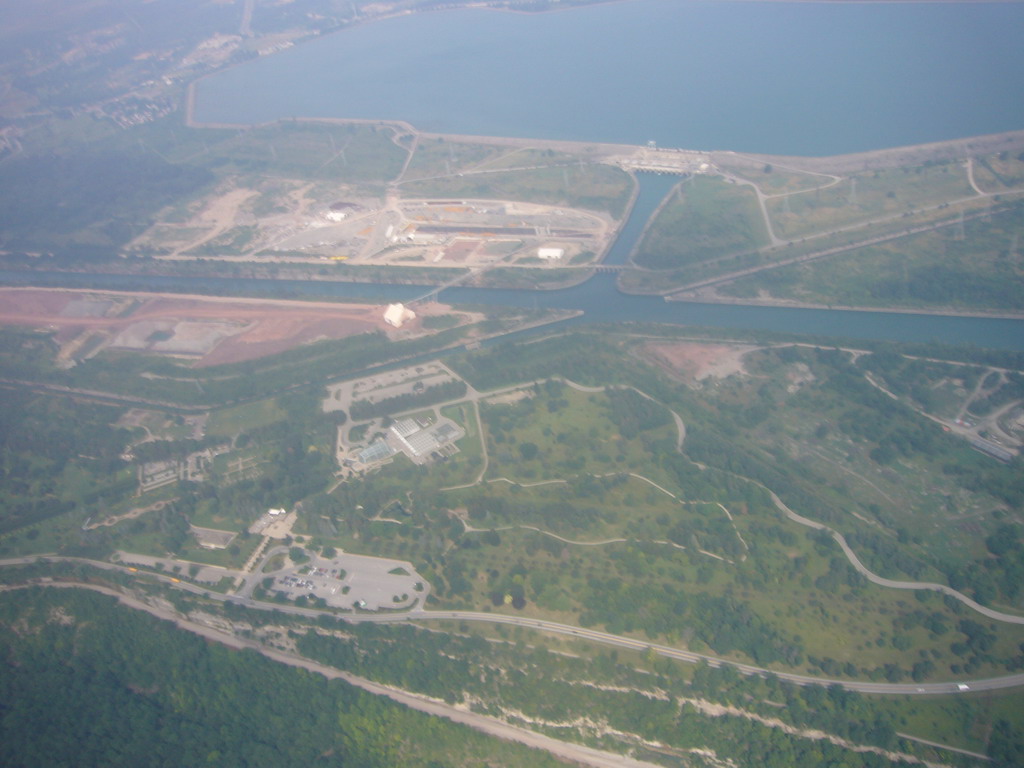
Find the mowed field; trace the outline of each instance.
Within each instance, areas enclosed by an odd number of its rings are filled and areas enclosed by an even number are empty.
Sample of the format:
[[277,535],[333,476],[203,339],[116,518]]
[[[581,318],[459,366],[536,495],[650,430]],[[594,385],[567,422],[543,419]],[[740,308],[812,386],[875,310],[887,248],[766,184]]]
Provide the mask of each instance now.
[[[197,367],[252,360],[321,339],[336,339],[389,328],[383,321],[383,306],[273,300],[252,300],[167,294],[0,288],[0,325],[20,325],[55,331],[64,358],[108,348],[195,357]],[[418,320],[402,329],[417,331]]]

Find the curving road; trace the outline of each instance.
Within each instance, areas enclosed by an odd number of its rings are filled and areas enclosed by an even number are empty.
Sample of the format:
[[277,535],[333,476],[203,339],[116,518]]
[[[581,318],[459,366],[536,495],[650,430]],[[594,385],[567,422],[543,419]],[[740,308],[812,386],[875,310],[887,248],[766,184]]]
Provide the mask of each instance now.
[[[71,583],[44,583],[40,586],[87,589],[111,596],[127,607],[146,612],[158,618],[172,622],[180,628],[232,648],[254,650],[272,660],[320,674],[328,679],[341,679],[368,692],[386,697],[420,712],[445,718],[499,738],[543,750],[578,765],[585,765],[594,768],[659,768],[658,765],[626,756],[556,739],[500,720],[441,702],[426,696],[376,682],[258,642],[190,621],[166,609],[146,603],[112,589],[100,585]],[[20,586],[0,586],[0,592],[21,588]]]
[[[1013,688],[1024,686],[1024,673],[974,680],[932,683],[882,683],[841,680],[772,670],[765,668],[600,631],[547,620],[485,612],[413,609],[403,612],[340,614],[285,604],[266,603],[238,595],[224,595],[165,574],[146,572],[147,576],[175,588],[222,602],[228,602],[254,609],[272,611],[314,619],[328,615],[353,623],[403,623],[433,621],[471,621],[501,624],[557,634],[625,649],[654,652],[665,657],[691,663],[705,663],[712,667],[731,666],[745,675],[770,675],[800,685],[837,685],[856,692],[890,695],[942,695]],[[134,573],[136,569],[126,566],[81,558],[47,555],[0,560],[0,567],[51,562],[71,562],[123,573]],[[54,586],[52,582],[42,581],[41,586]]]
[[841,534],[825,524],[804,517],[789,509],[775,493],[758,483],[760,487],[768,492],[774,504],[792,521],[813,529],[827,531],[837,543],[853,567],[869,581],[880,586],[894,589],[935,591],[949,596],[961,602],[977,612],[993,620],[1011,624],[1024,625],[1024,616],[1010,614],[994,610],[980,604],[964,594],[950,587],[938,583],[894,580],[880,576],[869,570],[860,560]]

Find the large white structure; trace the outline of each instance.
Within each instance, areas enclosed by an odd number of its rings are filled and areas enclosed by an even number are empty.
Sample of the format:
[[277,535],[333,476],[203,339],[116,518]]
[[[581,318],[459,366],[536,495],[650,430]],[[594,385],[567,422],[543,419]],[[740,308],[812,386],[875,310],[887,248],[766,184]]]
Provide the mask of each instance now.
[[565,251],[563,248],[551,247],[540,247],[537,254],[540,259],[545,260],[559,260],[563,258]]
[[401,303],[389,304],[384,314],[384,319],[386,323],[396,328],[400,328],[404,322],[415,319],[416,315],[413,311],[407,308]]

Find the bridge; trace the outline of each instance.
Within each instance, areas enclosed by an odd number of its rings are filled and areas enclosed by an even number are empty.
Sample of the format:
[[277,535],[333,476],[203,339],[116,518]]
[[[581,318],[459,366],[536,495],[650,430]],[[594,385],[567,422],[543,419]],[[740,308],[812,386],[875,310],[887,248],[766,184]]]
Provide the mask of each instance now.
[[418,304],[436,302],[440,293],[446,289],[455,286],[484,271],[486,268],[476,268],[468,271],[440,285],[433,287],[425,293],[405,303],[409,306]]

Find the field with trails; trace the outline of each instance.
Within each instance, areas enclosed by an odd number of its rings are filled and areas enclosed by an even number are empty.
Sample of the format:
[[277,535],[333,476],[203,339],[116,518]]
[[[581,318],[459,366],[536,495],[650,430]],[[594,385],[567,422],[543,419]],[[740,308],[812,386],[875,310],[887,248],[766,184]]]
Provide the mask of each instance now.
[[666,293],[680,299],[829,306],[904,307],[925,311],[952,310],[1019,314],[1023,305],[1015,286],[1021,284],[1020,251],[1024,156],[1015,150],[966,156],[961,160],[931,159],[860,171],[830,170],[827,158],[815,164],[813,171],[765,161],[761,167],[741,157],[715,156],[717,175],[684,180],[656,214],[632,258],[634,270],[621,275],[620,284],[629,291]]

